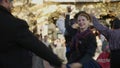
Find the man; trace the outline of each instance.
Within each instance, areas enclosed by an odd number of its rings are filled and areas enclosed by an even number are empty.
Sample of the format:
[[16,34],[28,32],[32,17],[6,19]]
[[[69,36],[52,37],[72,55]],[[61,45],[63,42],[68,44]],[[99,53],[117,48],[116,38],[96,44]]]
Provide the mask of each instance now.
[[98,19],[94,16],[92,16],[93,24],[96,29],[103,35],[104,35],[104,36],[107,40],[109,44],[110,52],[110,68],[120,68],[120,61],[119,63],[120,59],[119,56],[120,58],[120,26],[118,25],[120,22],[120,20],[118,19],[116,19],[112,22],[114,23],[112,29],[110,29],[107,27],[101,24]]
[[61,68],[63,66],[61,60],[50,50],[40,41],[31,33],[33,32],[30,32],[27,24],[24,20],[19,19],[13,16],[10,11],[11,11],[12,4],[12,0],[0,0],[0,68],[31,68],[32,66],[32,56],[31,52],[33,52],[42,58],[48,61],[49,61],[50,64],[57,67]]

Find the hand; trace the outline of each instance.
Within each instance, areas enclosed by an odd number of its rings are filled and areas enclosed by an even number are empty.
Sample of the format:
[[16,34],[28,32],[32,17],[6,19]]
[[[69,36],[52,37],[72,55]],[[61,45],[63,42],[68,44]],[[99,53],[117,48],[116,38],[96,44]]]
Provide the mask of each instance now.
[[71,6],[68,6],[67,9],[68,13],[70,13],[72,11]]
[[78,63],[72,63],[71,65],[70,63],[70,68],[82,68],[82,64]]
[[95,12],[97,12],[95,10],[91,10],[90,14],[95,16]]
[[64,64],[62,64],[61,68],[66,68],[66,65]]
[[71,28],[78,29],[79,25],[76,23],[75,23],[71,26],[73,27]]
[[91,15],[92,21],[92,23],[97,22],[99,23],[99,21],[95,16]]

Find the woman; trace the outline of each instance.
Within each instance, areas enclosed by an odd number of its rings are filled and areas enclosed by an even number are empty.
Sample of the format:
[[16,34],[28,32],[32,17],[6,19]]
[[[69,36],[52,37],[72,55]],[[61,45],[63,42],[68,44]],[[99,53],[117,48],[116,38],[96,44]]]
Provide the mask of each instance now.
[[68,66],[69,64],[70,68],[100,68],[99,64],[93,59],[94,54],[96,50],[97,45],[96,41],[96,37],[95,36],[92,32],[89,27],[89,25],[91,21],[91,17],[85,12],[81,11],[82,12],[78,12],[75,16],[75,18],[79,26],[78,30],[76,34],[73,38],[71,43],[70,52],[70,57],[68,61]]

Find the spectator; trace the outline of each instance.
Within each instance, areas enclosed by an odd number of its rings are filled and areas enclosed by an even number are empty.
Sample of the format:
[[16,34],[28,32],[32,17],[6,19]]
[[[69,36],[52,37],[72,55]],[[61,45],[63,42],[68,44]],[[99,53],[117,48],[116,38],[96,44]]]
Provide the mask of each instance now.
[[[100,23],[93,15],[93,24],[96,29],[102,34],[104,35],[107,40],[109,44],[110,52],[110,68],[120,68],[120,61],[119,63],[120,59],[119,56],[120,58],[120,42],[119,44],[120,40],[120,26],[118,25],[117,27],[117,24],[114,28],[113,26],[113,29],[109,29],[109,28],[101,24]],[[120,20],[116,19],[118,20],[114,21],[114,24],[116,24],[120,23]]]

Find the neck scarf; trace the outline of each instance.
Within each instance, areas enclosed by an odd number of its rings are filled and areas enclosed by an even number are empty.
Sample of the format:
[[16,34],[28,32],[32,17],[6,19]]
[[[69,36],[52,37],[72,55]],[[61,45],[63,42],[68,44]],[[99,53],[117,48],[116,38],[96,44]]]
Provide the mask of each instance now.
[[80,44],[79,45],[80,39],[84,39],[93,32],[89,29],[85,30],[87,31],[82,32],[78,31],[74,38],[72,39],[71,48],[75,50],[77,49],[78,51],[78,47]]

